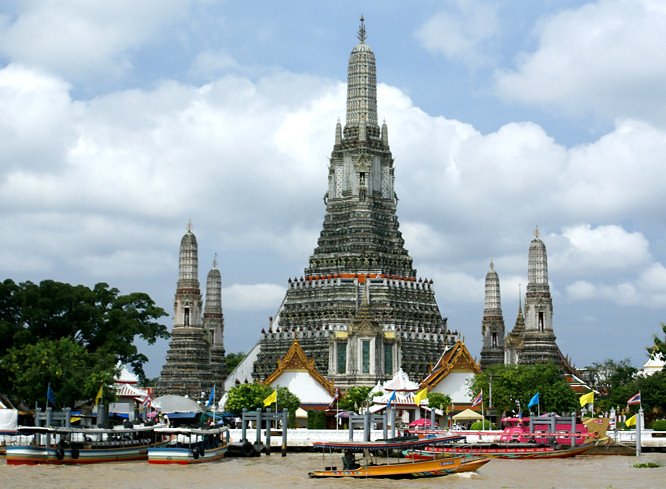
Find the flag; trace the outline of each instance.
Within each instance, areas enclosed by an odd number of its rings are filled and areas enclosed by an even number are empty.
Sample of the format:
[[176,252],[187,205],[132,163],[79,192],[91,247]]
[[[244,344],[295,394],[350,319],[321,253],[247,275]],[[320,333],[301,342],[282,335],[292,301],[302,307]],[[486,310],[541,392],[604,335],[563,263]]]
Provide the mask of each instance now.
[[268,406],[272,404],[273,403],[277,403],[277,388],[273,393],[266,398],[265,398],[263,402],[264,406]]
[[335,402],[339,399],[340,395],[340,393],[339,388],[336,388],[335,393],[335,394],[327,409],[332,409],[334,406]]
[[55,396],[54,392],[51,387],[49,381],[49,383],[47,387],[47,395],[46,393],[47,400],[53,404],[55,404],[56,400],[55,401]]
[[213,403],[215,396],[215,385],[213,385],[213,387],[209,397],[208,401],[206,405],[206,408],[211,407],[209,406]]
[[641,402],[641,393],[639,392],[630,398],[627,402],[627,404],[628,406],[634,404],[640,404]]
[[530,408],[535,405],[537,405],[540,403],[539,398],[539,393],[536,393],[532,398],[529,403],[528,406],[528,408]]
[[97,405],[102,398],[103,394],[103,385],[101,385],[99,390],[95,398],[95,405]]
[[148,408],[150,408],[152,404],[152,390],[149,390],[149,391],[145,399],[143,400],[142,405]]
[[625,424],[627,427],[636,425],[636,414],[633,415],[633,416],[626,420]]
[[477,395],[472,402],[472,407],[474,407],[482,403],[483,399],[482,390]]
[[391,395],[388,400],[388,402],[386,408],[387,408],[392,404],[390,403],[396,399],[396,392],[395,388],[393,392]]
[[581,407],[585,406],[586,404],[593,403],[594,401],[594,392],[592,391],[588,393],[581,396],[580,397],[579,399]]
[[427,398],[427,388],[424,388],[424,389],[417,393],[414,397],[414,401],[417,406],[420,406],[420,404],[424,398]]

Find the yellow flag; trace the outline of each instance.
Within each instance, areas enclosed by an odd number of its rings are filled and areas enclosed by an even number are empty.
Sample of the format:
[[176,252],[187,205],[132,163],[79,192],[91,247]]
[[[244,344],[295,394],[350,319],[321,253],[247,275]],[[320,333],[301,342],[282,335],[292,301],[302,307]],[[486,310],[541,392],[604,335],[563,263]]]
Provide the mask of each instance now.
[[586,404],[593,403],[594,401],[594,392],[592,391],[588,393],[583,395],[579,397],[581,407],[585,406]]
[[277,388],[274,392],[265,399],[264,400],[264,406],[268,406],[272,404],[277,402]]
[[423,399],[427,398],[427,388],[424,388],[424,389],[420,391],[415,395],[414,399],[415,405],[419,406]]
[[96,406],[101,399],[102,399],[103,393],[103,385],[102,385],[99,390],[95,398],[95,404]]
[[627,427],[636,425],[636,415],[633,415],[633,416],[626,420],[625,424]]

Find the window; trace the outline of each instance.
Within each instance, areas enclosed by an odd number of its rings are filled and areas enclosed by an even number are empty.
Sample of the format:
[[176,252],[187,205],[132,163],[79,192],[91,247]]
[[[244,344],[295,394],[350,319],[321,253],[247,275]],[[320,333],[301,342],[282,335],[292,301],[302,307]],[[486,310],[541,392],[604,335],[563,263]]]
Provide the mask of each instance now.
[[184,310],[184,326],[189,326],[190,324],[190,311],[189,307],[185,307]]
[[494,332],[492,334],[492,347],[497,347],[497,334],[498,333]]
[[384,366],[385,374],[389,375],[393,373],[393,345],[384,345]]
[[538,315],[538,330],[540,331],[544,331],[544,314],[543,312],[539,312]]
[[342,374],[346,373],[347,348],[347,343],[337,343],[337,373]]
[[370,341],[362,341],[362,373],[366,374],[370,372]]

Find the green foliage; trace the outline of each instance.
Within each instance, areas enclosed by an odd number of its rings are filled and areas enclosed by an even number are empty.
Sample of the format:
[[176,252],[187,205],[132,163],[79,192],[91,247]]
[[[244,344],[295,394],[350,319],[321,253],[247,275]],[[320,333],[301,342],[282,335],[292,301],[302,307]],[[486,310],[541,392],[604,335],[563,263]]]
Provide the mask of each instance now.
[[326,415],[325,411],[320,410],[315,412],[315,429],[325,429],[326,427]]
[[307,414],[306,428],[309,429],[315,429],[315,422],[316,424],[315,417],[315,411],[312,409],[308,409]]
[[[648,348],[648,352],[653,359],[657,355],[661,353],[665,359],[666,357],[666,337],[664,340],[660,339],[657,335],[653,336],[654,344],[652,347]],[[664,334],[666,334],[666,323],[662,322],[661,321],[660,325]]]
[[[91,289],[82,285],[75,286],[50,280],[43,281],[38,285],[31,282],[16,284],[9,278],[0,284],[0,335],[3,339],[0,349],[0,356],[4,356],[11,348],[21,349],[29,345],[35,345],[41,340],[55,341],[65,338],[72,339],[91,354],[104,358],[112,356],[118,361],[129,365],[142,382],[145,377],[143,366],[148,358],[139,352],[133,341],[139,337],[151,345],[159,338],[169,338],[167,327],[156,321],[167,313],[156,305],[146,293],[135,293],[120,295],[119,290],[101,282]],[[17,386],[0,377],[0,390],[16,393]]]
[[30,344],[20,347],[12,347],[6,353],[0,366],[1,375],[14,387],[13,394],[31,406],[37,404],[46,407],[46,394],[49,383],[55,395],[56,407],[60,409],[69,406],[74,406],[76,402],[95,398],[101,386],[107,386],[103,391],[103,401],[108,404],[116,399],[112,386],[116,373],[115,358],[111,353],[90,352],[70,338],[62,338],[57,340],[41,339],[35,344]]
[[236,353],[230,353],[225,356],[225,360],[227,368],[230,374],[236,367],[246,356],[246,354],[242,352],[238,352]]
[[571,412],[579,407],[578,399],[566,381],[562,372],[559,367],[551,363],[528,365],[497,365],[474,377],[470,384],[471,395],[476,396],[482,388],[484,392],[483,403],[488,409],[489,396],[484,393],[489,393],[489,376],[492,375],[492,401],[494,409],[503,410],[507,412],[518,411],[522,406],[524,416],[528,411],[527,407],[532,397],[538,392],[541,412]]
[[362,406],[367,406],[369,402],[369,394],[373,387],[365,386],[352,386],[346,392],[343,399],[340,399],[339,406],[342,411],[356,411]]
[[[230,389],[228,394],[228,398],[225,409],[237,416],[241,415],[243,408],[245,408],[249,411],[255,411],[258,409],[266,410],[268,409],[275,410],[275,402],[269,406],[264,406],[264,400],[276,390],[270,386],[255,382],[255,383],[241,384]],[[277,407],[280,412],[286,408],[290,414],[295,413],[300,405],[300,399],[292,393],[285,387],[278,387],[277,397],[278,399]]]
[[[289,413],[295,413],[300,406],[301,402],[299,398],[295,395],[289,391],[288,387],[278,387],[278,392],[277,396],[278,400],[278,410],[282,411],[285,407]],[[275,404],[270,408],[275,409]]]
[[488,420],[487,420],[480,421],[482,420],[471,423],[470,430],[494,430],[498,428]]
[[630,365],[630,361],[628,358],[618,362],[608,359],[600,363],[595,362],[589,369],[594,377],[594,385],[596,389],[600,394],[595,396],[595,408],[605,411],[609,411],[612,407],[625,404],[627,399],[632,396],[633,382],[637,369]]
[[437,408],[442,410],[445,412],[448,407],[451,406],[452,402],[451,397],[445,394],[434,392],[430,392],[427,396],[428,402],[428,406],[432,408]]
[[225,409],[237,416],[241,415],[243,408],[245,408],[249,411],[253,411],[264,408],[264,400],[275,390],[271,387],[260,383],[253,383],[241,384],[230,389],[228,393],[228,397]]
[[646,462],[642,463],[637,463],[632,466],[635,468],[657,468],[662,466],[661,464],[654,462]]
[[652,429],[656,431],[666,431],[666,420],[664,419],[663,419],[655,421],[652,425]]

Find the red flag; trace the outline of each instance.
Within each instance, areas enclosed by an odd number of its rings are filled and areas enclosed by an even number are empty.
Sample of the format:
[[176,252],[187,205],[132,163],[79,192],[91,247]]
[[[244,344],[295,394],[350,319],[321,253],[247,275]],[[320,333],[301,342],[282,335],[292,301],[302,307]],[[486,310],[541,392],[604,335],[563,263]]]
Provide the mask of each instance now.
[[150,408],[152,403],[152,390],[149,389],[148,395],[146,397],[143,401],[142,404],[142,406],[144,406],[148,408]]
[[339,399],[340,393],[339,388],[336,388],[335,394],[334,397],[329,405],[327,409],[332,409],[334,406],[335,402]]

